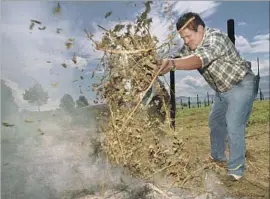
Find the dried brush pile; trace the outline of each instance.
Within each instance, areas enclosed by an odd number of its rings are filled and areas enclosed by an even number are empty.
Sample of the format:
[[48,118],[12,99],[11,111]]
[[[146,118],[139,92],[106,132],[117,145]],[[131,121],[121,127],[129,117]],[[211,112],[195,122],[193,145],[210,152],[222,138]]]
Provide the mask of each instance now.
[[[104,139],[102,145],[108,157],[111,161],[124,166],[138,176],[145,179],[149,178],[158,173],[162,173],[166,176],[172,176],[183,182],[190,175],[189,154],[182,151],[185,146],[185,142],[175,136],[173,130],[169,128],[170,121],[168,107],[169,98],[168,93],[164,87],[157,80],[160,70],[157,66],[160,58],[158,54],[157,38],[150,34],[149,28],[152,21],[148,16],[151,2],[145,2],[145,11],[139,16],[134,24],[128,24],[124,25],[118,24],[112,29],[108,30],[100,26],[105,31],[101,41],[95,41],[92,34],[87,33],[88,37],[94,42],[96,49],[104,52],[102,62],[105,72],[101,82],[93,86],[97,92],[98,100],[105,100],[108,107],[108,112],[104,113],[101,123],[102,132],[104,133]],[[154,89],[156,93],[148,106],[143,106],[148,99]]]

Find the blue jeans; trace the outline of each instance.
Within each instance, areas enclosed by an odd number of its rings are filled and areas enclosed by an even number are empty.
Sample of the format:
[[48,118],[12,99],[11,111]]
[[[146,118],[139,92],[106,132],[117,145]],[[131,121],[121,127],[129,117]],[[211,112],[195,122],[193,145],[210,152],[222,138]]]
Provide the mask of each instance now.
[[222,161],[226,160],[225,150],[226,146],[226,137],[228,136],[229,151],[228,168],[229,174],[233,174],[242,176],[244,172],[245,166],[245,154],[246,150],[245,139],[245,131],[246,125],[252,109],[254,99],[255,99],[257,94],[255,76],[248,73],[241,82],[237,84],[232,86],[232,89],[226,92],[222,93],[216,92],[215,99],[209,118],[210,135],[211,149],[211,153],[212,157],[216,160]]

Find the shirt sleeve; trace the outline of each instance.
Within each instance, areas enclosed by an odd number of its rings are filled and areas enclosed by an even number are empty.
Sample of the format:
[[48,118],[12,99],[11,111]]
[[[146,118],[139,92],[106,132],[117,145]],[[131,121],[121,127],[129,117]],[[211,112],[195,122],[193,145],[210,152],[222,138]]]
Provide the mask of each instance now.
[[193,55],[199,57],[202,63],[202,68],[209,65],[214,61],[216,60],[222,56],[225,49],[227,49],[225,39],[223,35],[221,34],[215,34],[206,38],[202,45],[198,48],[195,51]]

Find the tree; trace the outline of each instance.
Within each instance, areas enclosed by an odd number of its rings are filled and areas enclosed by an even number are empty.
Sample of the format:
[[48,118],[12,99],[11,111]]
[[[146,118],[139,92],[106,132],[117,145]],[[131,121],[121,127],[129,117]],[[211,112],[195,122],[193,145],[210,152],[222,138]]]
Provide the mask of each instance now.
[[18,106],[15,102],[12,93],[11,89],[6,85],[4,80],[1,79],[1,116],[3,120],[6,117],[18,112]]
[[77,107],[84,107],[89,106],[89,105],[88,101],[85,96],[79,96],[79,98],[80,99],[76,100]]
[[62,109],[68,112],[68,113],[72,113],[73,112],[75,107],[75,103],[71,95],[67,94],[66,94],[61,98],[60,102],[60,106],[59,104],[60,109]]
[[36,104],[38,108],[38,111],[40,111],[40,106],[46,104],[48,100],[48,93],[44,91],[41,85],[42,84],[36,83],[33,87],[27,90],[25,90],[25,93],[23,95],[23,99],[27,101],[32,104]]

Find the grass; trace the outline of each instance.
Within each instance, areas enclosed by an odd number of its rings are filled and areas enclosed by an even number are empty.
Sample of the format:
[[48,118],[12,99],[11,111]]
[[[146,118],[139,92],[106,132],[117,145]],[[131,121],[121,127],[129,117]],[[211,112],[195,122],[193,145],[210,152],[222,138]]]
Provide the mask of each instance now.
[[[231,187],[227,187],[229,191],[235,195],[244,196],[248,196],[252,198],[267,198],[270,196],[266,196],[269,192],[269,115],[269,100],[264,101],[255,101],[250,118],[249,119],[246,131],[246,147],[247,151],[246,164],[246,169],[243,181]],[[190,156],[194,159],[199,159],[198,162],[203,168],[203,160],[207,159],[210,153],[210,142],[208,122],[208,118],[211,108],[212,107],[202,107],[200,108],[192,108],[190,109],[186,108],[182,109],[178,108],[176,114],[176,133],[179,138],[185,138],[186,142],[186,146],[185,150],[189,152]],[[193,186],[201,186],[192,182],[186,183],[190,188]]]

